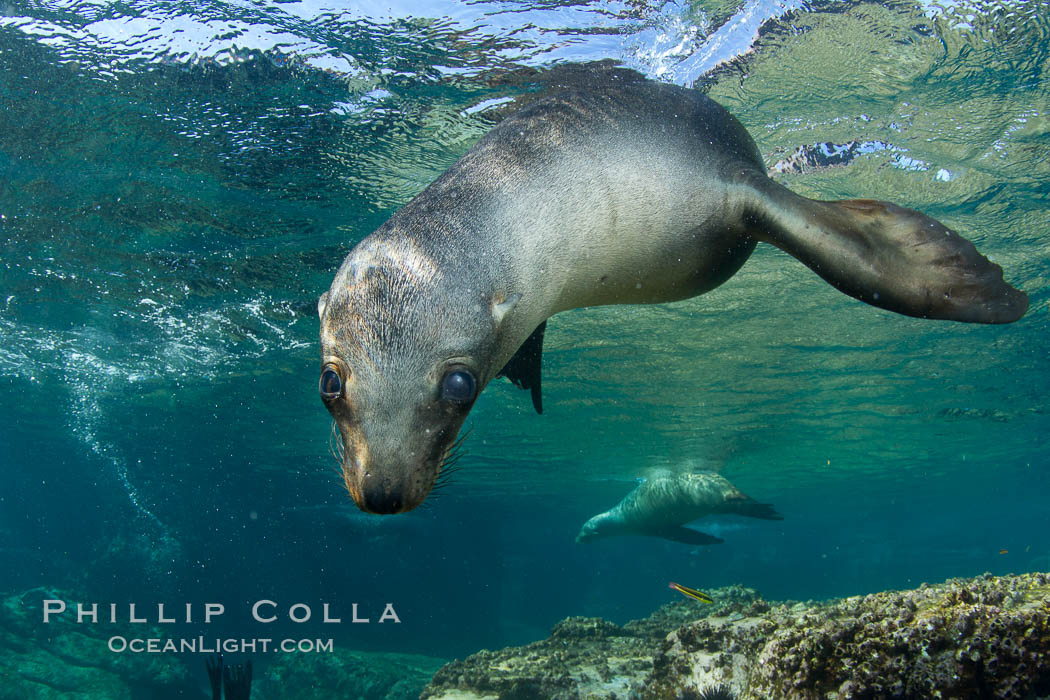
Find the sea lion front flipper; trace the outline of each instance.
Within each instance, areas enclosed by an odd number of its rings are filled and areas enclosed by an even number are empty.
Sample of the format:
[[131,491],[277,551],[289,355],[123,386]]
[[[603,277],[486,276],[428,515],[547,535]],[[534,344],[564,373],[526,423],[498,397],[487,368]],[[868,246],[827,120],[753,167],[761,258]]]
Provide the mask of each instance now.
[[690,528],[682,526],[672,527],[674,526],[651,531],[646,534],[686,544],[699,545],[706,545],[723,543],[724,540]]
[[752,502],[742,505],[740,509],[736,511],[736,514],[749,517],[771,520],[784,520],[783,516],[777,512],[772,504],[766,504],[753,501]]
[[773,244],[800,260],[837,289],[866,303],[909,316],[982,323],[1007,323],[1019,319],[1028,308],[1028,296],[1004,282],[1001,268],[979,253],[973,244],[939,222],[917,211],[874,200],[817,201],[802,197],[768,179],[751,173],[748,178],[751,191],[744,204],[744,223],[755,238]]
[[531,389],[531,397],[536,412],[542,415],[541,374],[542,346],[546,323],[545,321],[534,330],[497,375],[506,377],[516,386],[522,389]]
[[733,488],[733,490],[725,494],[726,503],[732,507],[731,512],[738,515],[769,520],[783,520],[783,516],[777,512],[772,504],[759,503],[753,499],[737,489]]

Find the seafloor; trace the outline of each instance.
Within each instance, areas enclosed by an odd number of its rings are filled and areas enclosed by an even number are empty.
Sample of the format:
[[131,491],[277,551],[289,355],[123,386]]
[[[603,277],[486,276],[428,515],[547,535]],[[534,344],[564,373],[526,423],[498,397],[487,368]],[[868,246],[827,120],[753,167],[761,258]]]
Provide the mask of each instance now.
[[[413,655],[368,653],[339,649],[327,655],[287,655],[266,666],[252,689],[255,700],[316,700],[332,698],[395,700],[419,698],[507,700],[660,699],[691,700],[720,685],[740,699],[875,698],[1050,698],[1050,574],[1032,574],[952,580],[942,584],[821,602],[767,602],[749,588],[731,587],[709,591],[714,605],[685,599],[662,607],[648,617],[621,626],[599,618],[572,617],[556,624],[549,638],[525,646],[478,653],[442,666],[439,659]],[[0,700],[34,698],[49,700],[202,698],[203,667],[188,669],[183,659],[161,654],[130,656],[109,652],[104,633],[62,622],[43,630],[39,624],[39,589],[2,598],[0,619]]]
[[886,592],[825,602],[773,603],[762,600],[753,590],[737,587],[708,591],[717,602],[711,606],[687,599],[662,607],[649,617],[620,626],[598,618],[570,618],[556,625],[549,638],[523,647],[481,652],[441,668],[424,691],[422,698],[507,700],[544,697],[558,700],[634,698],[645,700],[699,698],[713,686],[727,685],[737,697],[758,699],[855,698],[1034,698],[1050,696],[1050,576],[1043,574],[953,580],[908,591]]

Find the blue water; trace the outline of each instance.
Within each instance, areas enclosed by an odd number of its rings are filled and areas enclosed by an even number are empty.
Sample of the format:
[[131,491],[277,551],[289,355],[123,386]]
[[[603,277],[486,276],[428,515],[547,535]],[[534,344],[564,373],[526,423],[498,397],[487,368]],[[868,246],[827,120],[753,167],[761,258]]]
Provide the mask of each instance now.
[[[1050,7],[1044,2],[978,3],[748,2],[548,3],[131,2],[115,5],[57,0],[3,5],[0,39],[0,591],[58,587],[90,601],[254,602],[361,604],[376,614],[393,601],[402,623],[328,629],[346,647],[420,652],[445,658],[539,638],[566,615],[601,615],[623,623],[673,599],[669,579],[704,589],[741,582],[771,599],[819,599],[973,575],[1050,569],[1048,320],[1050,136]],[[778,250],[761,249],[736,277],[710,295],[672,305],[574,310],[550,320],[544,359],[545,415],[534,415],[526,394],[499,379],[472,410],[467,454],[453,483],[418,512],[383,519],[355,510],[327,453],[330,419],[319,400],[316,301],[349,249],[453,162],[490,126],[502,101],[540,85],[549,70],[607,59],[663,80],[704,89],[742,119],[782,183],[817,198],[873,197],[924,210],[970,237],[1033,301],[1027,316],[1013,326],[981,327],[902,318],[844,297]],[[577,528],[654,472],[713,468],[786,517],[781,523],[727,518],[696,526],[726,539],[725,544],[700,548],[638,538],[574,545]],[[784,168],[792,153],[845,151],[861,143],[835,167]],[[226,633],[256,634],[258,625],[233,613],[221,624]]]

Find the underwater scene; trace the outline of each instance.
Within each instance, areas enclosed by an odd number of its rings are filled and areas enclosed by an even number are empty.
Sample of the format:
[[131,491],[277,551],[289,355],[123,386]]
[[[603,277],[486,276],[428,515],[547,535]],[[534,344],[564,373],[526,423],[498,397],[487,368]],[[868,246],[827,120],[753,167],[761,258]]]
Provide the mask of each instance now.
[[36,0],[0,6],[0,699],[297,698],[1050,698],[1050,4],[1044,0],[603,0],[185,0]]

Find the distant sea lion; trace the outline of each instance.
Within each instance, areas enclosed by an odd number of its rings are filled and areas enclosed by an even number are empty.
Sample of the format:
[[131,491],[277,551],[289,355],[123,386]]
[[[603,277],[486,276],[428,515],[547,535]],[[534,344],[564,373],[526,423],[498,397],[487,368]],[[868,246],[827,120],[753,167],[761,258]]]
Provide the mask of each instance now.
[[722,543],[722,539],[683,526],[687,523],[709,515],[732,514],[771,520],[783,520],[770,504],[758,503],[740,491],[721,475],[707,473],[695,473],[650,479],[641,484],[629,494],[615,507],[591,518],[582,527],[576,538],[577,543],[604,537],[626,535],[641,535],[659,537],[687,544],[700,545]]
[[618,78],[619,83],[542,98],[503,120],[440,177],[349,253],[319,304],[321,353],[320,395],[338,426],[345,484],[358,506],[373,513],[396,513],[415,509],[428,495],[478,394],[500,374],[531,393],[536,410],[541,412],[540,365],[545,321],[556,312],[591,305],[666,302],[697,296],[720,285],[740,268],[760,240],[791,253],[838,289],[872,305],[917,317],[1000,324],[1018,319],[1027,309],[1027,296],[1004,282],[1001,269],[981,255],[970,242],[919,212],[875,200],[816,201],[801,197],[768,179],[759,151],[741,123],[702,93],[670,85]]

